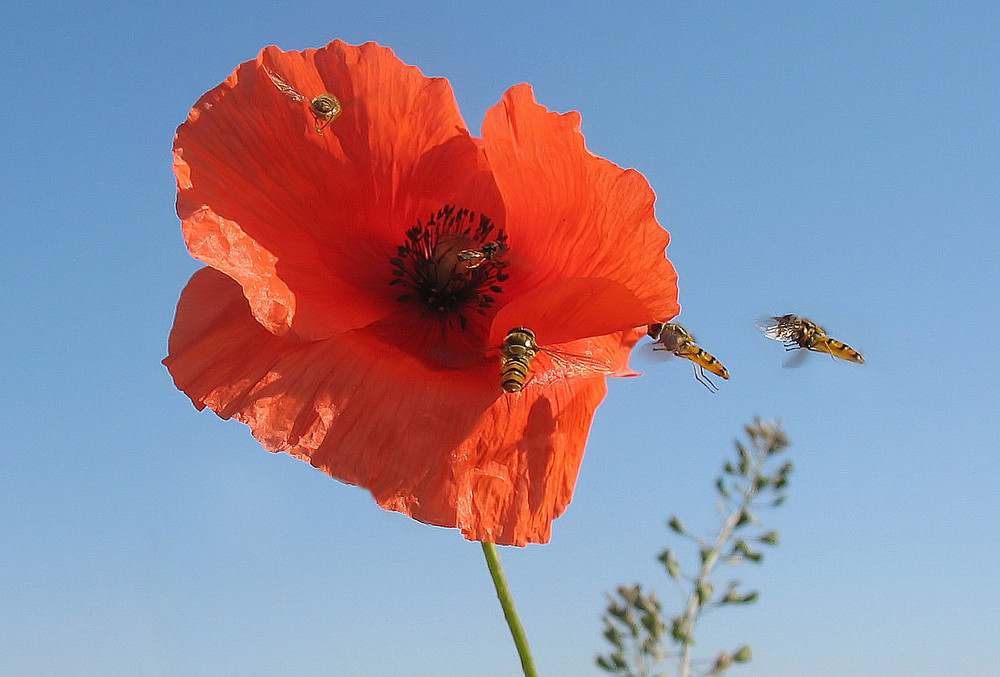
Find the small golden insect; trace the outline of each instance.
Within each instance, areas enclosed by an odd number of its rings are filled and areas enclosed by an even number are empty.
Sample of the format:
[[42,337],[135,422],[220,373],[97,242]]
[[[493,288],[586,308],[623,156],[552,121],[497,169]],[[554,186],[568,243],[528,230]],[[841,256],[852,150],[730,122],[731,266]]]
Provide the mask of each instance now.
[[709,378],[705,372],[710,372],[728,380],[729,376],[728,371],[717,358],[695,344],[693,336],[678,322],[648,325],[647,333],[654,341],[652,350],[661,350],[670,351],[675,356],[687,359],[692,362],[696,380],[711,391],[715,392],[719,389]]
[[300,103],[308,101],[310,111],[314,117],[316,132],[322,135],[325,128],[342,113],[342,104],[336,96],[330,93],[324,93],[310,100],[298,92],[279,76],[268,68],[263,68],[272,82],[280,91],[293,101]]
[[508,393],[518,393],[524,388],[529,379],[536,358],[541,354],[550,359],[551,365],[562,376],[590,376],[615,373],[609,363],[582,355],[539,346],[533,331],[522,326],[509,331],[499,349],[501,361],[500,378],[501,387]]
[[847,361],[863,364],[865,360],[860,353],[849,346],[828,336],[823,328],[811,320],[791,314],[765,318],[757,322],[758,328],[769,338],[783,342],[787,351],[803,349],[816,352],[821,352]]
[[473,269],[497,257],[502,256],[508,249],[506,243],[498,240],[487,242],[477,249],[466,249],[459,252],[457,256],[459,261],[471,261],[467,266],[468,269]]

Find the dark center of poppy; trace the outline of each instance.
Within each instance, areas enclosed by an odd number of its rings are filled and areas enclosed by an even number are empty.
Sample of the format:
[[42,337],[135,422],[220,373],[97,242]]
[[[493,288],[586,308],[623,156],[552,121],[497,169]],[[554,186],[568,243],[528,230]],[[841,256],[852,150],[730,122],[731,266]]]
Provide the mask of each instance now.
[[425,223],[420,221],[407,231],[404,243],[397,248],[397,256],[390,258],[393,278],[388,284],[401,286],[405,291],[396,299],[402,303],[418,303],[426,308],[426,314],[433,314],[445,320],[457,318],[464,330],[467,322],[466,313],[473,311],[483,315],[495,301],[495,294],[502,293],[501,283],[507,279],[504,269],[508,264],[504,259],[507,249],[507,235],[486,216],[454,205],[446,205]]

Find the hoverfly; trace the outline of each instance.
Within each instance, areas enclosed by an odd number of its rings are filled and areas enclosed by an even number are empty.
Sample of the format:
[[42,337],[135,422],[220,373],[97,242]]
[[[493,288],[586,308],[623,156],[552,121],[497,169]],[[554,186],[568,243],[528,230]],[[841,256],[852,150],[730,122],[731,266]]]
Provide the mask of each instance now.
[[692,362],[696,380],[711,391],[717,392],[718,388],[707,376],[706,371],[710,372],[728,380],[729,376],[728,371],[717,358],[695,344],[693,336],[678,322],[648,325],[647,333],[653,340],[653,350],[661,350],[670,351],[675,356],[687,359]]
[[551,348],[542,347],[538,345],[534,332],[527,328],[519,327],[509,331],[499,349],[501,361],[500,376],[501,386],[506,393],[518,393],[524,388],[529,379],[536,358],[542,353],[550,359],[554,367],[564,375],[589,376],[614,373],[612,366],[600,360]]
[[468,269],[474,269],[498,256],[502,256],[508,249],[507,245],[501,240],[487,242],[477,249],[465,249],[459,252],[457,256],[459,261],[470,261],[467,266]]
[[860,364],[864,364],[864,359],[860,353],[849,346],[828,336],[823,328],[811,320],[791,314],[769,317],[758,321],[757,326],[767,337],[784,343],[786,351],[805,349],[811,351],[825,353],[837,358]]
[[342,113],[342,104],[336,96],[330,93],[324,93],[310,100],[298,92],[293,88],[278,75],[265,66],[264,69],[273,84],[286,96],[297,103],[308,102],[310,111],[314,117],[316,131],[321,135],[326,127]]

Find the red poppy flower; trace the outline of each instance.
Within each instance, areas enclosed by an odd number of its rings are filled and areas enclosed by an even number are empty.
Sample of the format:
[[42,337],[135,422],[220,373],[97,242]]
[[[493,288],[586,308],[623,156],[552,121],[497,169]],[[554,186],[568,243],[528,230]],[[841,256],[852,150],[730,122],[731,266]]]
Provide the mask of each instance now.
[[[284,52],[270,46],[201,98],[177,132],[174,151],[179,213],[188,249],[209,267],[196,272],[181,295],[165,361],[177,385],[199,407],[246,422],[265,447],[301,458],[339,480],[368,488],[380,505],[430,524],[460,528],[467,538],[516,545],[549,540],[551,522],[570,502],[593,412],[606,393],[605,374],[539,355],[526,386],[516,394],[500,388],[498,348],[511,328],[530,327],[541,346],[589,356],[625,375],[629,353],[647,325],[676,316],[676,274],[663,253],[670,236],[655,221],[652,192],[643,176],[595,156],[585,148],[578,113],[555,114],[536,103],[529,85],[514,86],[486,115],[480,140],[469,135],[446,79],[425,77],[376,43],[354,47],[337,41],[319,50]],[[339,98],[340,114],[323,116],[311,101],[326,92]]]

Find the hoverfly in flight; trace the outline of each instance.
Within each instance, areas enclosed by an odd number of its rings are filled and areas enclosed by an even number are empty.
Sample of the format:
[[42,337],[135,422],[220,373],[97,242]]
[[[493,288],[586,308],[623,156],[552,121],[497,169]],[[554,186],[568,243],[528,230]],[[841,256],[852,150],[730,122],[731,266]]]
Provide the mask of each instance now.
[[693,336],[681,325],[676,322],[648,325],[647,333],[654,341],[652,346],[653,350],[663,350],[671,352],[675,356],[690,360],[693,364],[695,377],[697,381],[713,392],[717,392],[718,388],[707,376],[706,371],[710,372],[728,380],[729,376],[728,371],[717,358],[695,344]]
[[615,372],[611,365],[598,359],[554,349],[539,346],[533,331],[527,328],[519,327],[509,331],[499,349],[501,361],[500,376],[501,386],[506,393],[518,393],[523,389],[528,381],[537,357],[542,354],[551,360],[552,366],[566,376],[592,376],[602,374],[611,374]]
[[314,117],[316,131],[321,135],[326,127],[342,113],[342,104],[336,96],[330,93],[324,93],[310,100],[298,92],[293,88],[278,75],[265,66],[264,69],[273,84],[286,96],[297,103],[308,102],[310,111]]
[[844,343],[828,336],[823,328],[811,320],[791,314],[769,317],[758,321],[757,326],[767,337],[784,343],[786,351],[803,349],[816,352],[821,352],[848,361],[863,364],[865,360],[860,353]]

